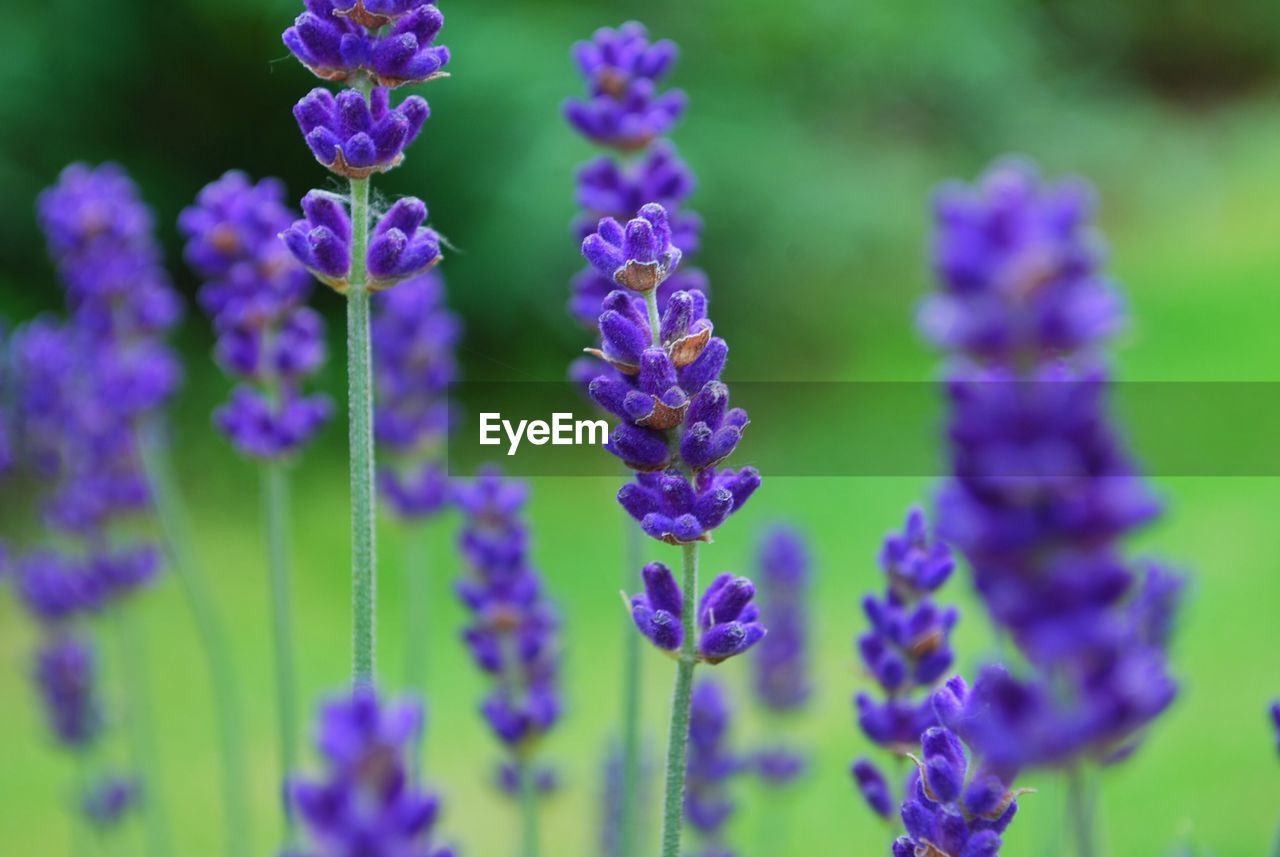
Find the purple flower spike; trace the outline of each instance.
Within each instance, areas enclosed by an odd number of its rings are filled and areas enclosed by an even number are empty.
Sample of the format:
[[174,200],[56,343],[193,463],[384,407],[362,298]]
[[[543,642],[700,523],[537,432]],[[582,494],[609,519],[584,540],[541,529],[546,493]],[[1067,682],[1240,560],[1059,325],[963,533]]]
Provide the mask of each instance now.
[[315,743],[325,762],[325,771],[318,780],[292,778],[287,785],[288,800],[311,846],[309,853],[331,857],[355,857],[366,854],[410,854],[425,857],[449,857],[452,852],[433,843],[434,831],[440,812],[440,799],[412,783],[407,757],[422,726],[422,710],[414,703],[388,704],[380,702],[373,688],[358,688],[348,697],[329,703],[322,710]]
[[577,43],[573,51],[574,58],[588,84],[588,98],[567,100],[564,109],[566,118],[579,132],[598,143],[626,151],[639,149],[670,130],[685,109],[686,97],[682,91],[675,89],[659,95],[655,85],[671,70],[677,55],[676,45],[666,40],[650,43],[646,29],[640,23],[630,22],[615,30],[602,27],[591,40]]
[[996,857],[1002,844],[1000,836],[1008,826],[1017,810],[1018,792],[1009,789],[1008,783],[991,773],[980,772],[966,784],[964,773],[971,765],[966,748],[958,736],[943,728],[932,728],[922,737],[923,758],[916,761],[920,772],[913,779],[912,794],[902,803],[901,816],[907,835],[896,840],[893,846],[894,855],[934,854],[939,853],[964,857]]
[[732,711],[725,693],[715,681],[703,680],[696,684],[692,694],[684,806],[685,820],[698,832],[703,848],[699,853],[705,855],[728,855],[724,842],[725,828],[735,809],[735,804],[729,794],[732,779],[744,770],[744,761],[735,754],[729,742]]
[[618,495],[619,502],[651,537],[676,545],[711,540],[711,532],[742,506],[760,484],[759,473],[753,468],[748,467],[741,470],[702,471],[692,481],[675,469],[657,473],[639,473],[634,481],[623,486]]
[[667,212],[661,205],[650,203],[641,208],[637,216],[623,225],[610,217],[600,221],[597,231],[585,238],[582,245],[582,253],[597,271],[612,278],[618,285],[642,294],[650,292],[663,283],[678,266],[682,255],[680,249],[672,245],[672,233]]
[[[753,583],[746,579],[726,573],[717,577],[703,594],[697,610],[696,625],[699,635],[696,658],[705,663],[716,664],[747,651],[765,637],[765,629],[760,625],[758,611],[752,601],[755,592]],[[682,622],[683,612],[682,590],[668,567],[661,563],[651,563],[643,569],[645,591],[631,599],[632,616],[638,629],[658,648],[671,652],[678,650],[684,639]]]
[[366,178],[376,172],[386,172],[403,162],[403,152],[418,136],[430,112],[426,101],[418,96],[410,96],[394,109],[390,107],[387,87],[375,87],[367,98],[359,90],[349,89],[334,96],[325,88],[315,88],[294,106],[294,114],[311,150],[319,162],[338,175],[350,178]]
[[429,81],[447,75],[442,69],[450,60],[449,48],[433,44],[445,21],[436,6],[418,3],[403,13],[404,4],[399,1],[350,3],[339,0],[307,0],[307,9],[283,35],[283,41],[298,60],[318,77],[326,80],[343,81],[365,73],[379,86],[393,87]]
[[102,724],[95,689],[97,667],[94,652],[86,643],[68,633],[52,637],[37,653],[34,674],[34,679],[42,695],[51,730],[61,744],[74,749],[86,747],[94,741]]
[[780,713],[803,708],[811,693],[808,644],[809,622],[810,557],[808,547],[800,533],[790,527],[776,526],[765,534],[758,550],[758,578],[760,585],[760,611],[770,630],[769,636],[762,642],[755,659],[755,690],[758,701],[768,709]]
[[428,213],[425,204],[416,198],[407,197],[399,200],[381,217],[371,233],[368,254],[369,288],[375,291],[385,290],[400,281],[422,273],[441,261],[439,236],[431,229],[424,226]]
[[332,404],[327,396],[298,397],[274,401],[248,387],[242,386],[235,389],[230,400],[215,412],[214,423],[245,454],[262,458],[273,458],[293,453],[308,442],[332,417]]
[[1276,734],[1276,740],[1277,750],[1280,751],[1280,698],[1272,703],[1269,711],[1273,728]]

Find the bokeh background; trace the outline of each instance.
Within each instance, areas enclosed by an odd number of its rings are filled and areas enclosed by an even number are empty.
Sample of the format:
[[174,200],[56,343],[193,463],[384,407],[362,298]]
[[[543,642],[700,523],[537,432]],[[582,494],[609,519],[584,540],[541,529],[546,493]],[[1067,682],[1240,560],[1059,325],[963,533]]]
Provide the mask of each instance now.
[[[570,2],[566,0],[445,0],[453,77],[428,89],[434,115],[404,167],[376,182],[382,192],[427,198],[434,223],[457,248],[444,265],[451,303],[467,322],[464,368],[469,378],[557,380],[584,338],[562,311],[578,258],[570,230],[573,167],[594,153],[561,122],[559,102],[580,90],[567,49],[598,26],[639,17],[684,49],[673,81],[691,93],[691,109],[673,137],[701,180],[693,205],[708,223],[701,261],[714,280],[716,328],[734,344],[729,380],[928,380],[937,360],[912,332],[913,306],[929,284],[924,256],[929,189],[946,176],[971,177],[1002,152],[1030,153],[1052,172],[1084,172],[1099,184],[1115,273],[1131,299],[1133,322],[1117,353],[1120,376],[1129,380],[1280,381],[1280,8],[1268,0],[920,0]],[[0,312],[14,322],[61,304],[33,219],[34,196],[69,160],[121,161],[155,209],[174,278],[190,296],[195,284],[181,262],[174,218],[202,185],[230,167],[283,177],[296,196],[329,180],[303,147],[288,109],[315,82],[287,56],[278,35],[300,9],[293,0],[115,0],[10,4],[0,36]],[[1101,811],[1110,855],[1263,854],[1280,810],[1280,770],[1263,705],[1280,691],[1280,540],[1274,523],[1280,484],[1265,478],[1176,478],[1155,476],[1170,511],[1139,545],[1190,569],[1194,581],[1173,655],[1184,693],[1135,758],[1107,774]],[[863,809],[845,773],[850,758],[869,749],[853,723],[850,695],[863,686],[850,643],[863,624],[857,596],[877,584],[878,541],[913,502],[927,502],[934,480],[923,478],[772,478],[704,555],[707,569],[750,571],[756,536],[769,520],[793,520],[813,537],[817,568],[814,657],[819,688],[810,711],[789,724],[764,724],[743,700],[733,739],[743,748],[780,729],[811,746],[816,769],[783,807],[782,853],[886,854],[890,834]],[[535,554],[565,615],[567,716],[544,749],[566,785],[546,810],[545,849],[559,855],[595,854],[600,765],[619,711],[621,520],[610,479],[534,479]],[[180,334],[191,377],[174,413],[183,477],[251,708],[257,852],[270,854],[277,842],[266,592],[254,470],[211,433],[207,414],[226,388],[210,361],[208,324],[194,311]],[[473,710],[483,688],[456,640],[462,617],[449,588],[458,563],[449,546],[456,521],[447,518],[426,536],[433,564],[428,768],[449,802],[442,828],[474,856],[514,851],[513,813],[488,786],[496,749]],[[184,857],[218,853],[216,759],[208,694],[190,621],[172,582],[163,584],[144,608],[167,802]],[[307,700],[343,685],[349,664],[345,443],[339,420],[296,473],[297,629]],[[32,633],[8,597],[0,599],[0,854],[59,854],[70,846],[63,804],[74,770],[50,746],[26,678]],[[388,521],[381,541],[380,663],[386,685],[404,673],[400,560],[413,538]],[[1027,797],[1007,840],[1010,854],[1058,854],[1063,797],[1050,776],[1028,776],[1041,793]],[[772,857],[758,846],[778,802],[744,782],[732,835],[744,854]],[[991,653],[990,635],[961,575],[949,594],[968,608],[956,641],[965,668]],[[671,663],[646,657],[645,719],[653,747],[664,741]],[[743,691],[749,664],[738,660],[717,673]],[[336,322],[341,302],[322,292],[315,300]],[[323,380],[340,394],[342,369],[335,363]],[[114,854],[138,853],[132,830]],[[0,516],[23,498],[0,496]]]

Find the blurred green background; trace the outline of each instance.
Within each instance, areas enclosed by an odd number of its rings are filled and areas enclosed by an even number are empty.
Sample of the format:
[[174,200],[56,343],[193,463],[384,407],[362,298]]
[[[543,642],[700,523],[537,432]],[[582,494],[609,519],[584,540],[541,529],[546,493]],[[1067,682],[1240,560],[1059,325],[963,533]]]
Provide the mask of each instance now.
[[[1126,380],[1280,380],[1280,7],[1265,0],[969,0],[814,0],[798,5],[749,0],[602,2],[461,0],[444,4],[454,77],[428,88],[434,115],[404,167],[376,183],[385,194],[419,194],[457,250],[445,262],[451,303],[467,321],[464,366],[468,377],[557,379],[585,338],[563,314],[567,280],[579,263],[570,229],[573,166],[595,153],[560,121],[559,102],[580,89],[566,51],[595,27],[637,17],[684,49],[674,80],[691,94],[691,109],[673,137],[701,180],[693,205],[708,222],[701,263],[713,277],[717,328],[734,346],[730,380],[927,380],[937,361],[912,333],[912,306],[928,286],[924,256],[929,188],[947,176],[973,177],[994,155],[1025,151],[1053,171],[1085,172],[1099,184],[1116,273],[1131,298],[1134,321],[1117,354]],[[0,38],[0,312],[15,321],[61,305],[33,218],[33,198],[69,160],[120,160],[155,207],[175,279],[190,295],[195,285],[181,263],[173,219],[202,185],[230,167],[284,177],[295,196],[328,180],[303,147],[288,109],[315,82],[286,55],[278,34],[299,11],[293,0],[121,0],[95,4],[58,0],[7,8]],[[1195,575],[1173,657],[1185,691],[1136,757],[1106,775],[1102,812],[1109,855],[1159,855],[1186,844],[1226,857],[1263,854],[1280,810],[1280,772],[1263,705],[1280,691],[1280,543],[1274,523],[1280,488],[1275,479],[1156,478],[1171,510],[1140,542]],[[747,856],[772,818],[789,817],[781,853],[883,854],[891,835],[863,809],[845,773],[851,757],[868,749],[853,723],[849,696],[867,683],[853,660],[859,593],[876,585],[878,539],[931,490],[930,479],[768,478],[764,489],[705,552],[706,569],[748,571],[761,526],[784,516],[812,534],[817,562],[815,664],[819,689],[809,713],[781,726],[760,722],[745,704],[733,737],[744,748],[772,729],[788,729],[815,751],[816,768],[776,817],[767,797],[745,785],[731,836]],[[535,555],[565,613],[565,720],[544,748],[566,785],[546,810],[547,853],[594,855],[601,756],[618,717],[622,526],[611,479],[534,479]],[[210,364],[208,326],[194,311],[181,335],[192,377],[174,411],[183,477],[220,607],[233,628],[253,740],[256,852],[272,853],[277,841],[266,591],[254,472],[209,431],[207,414],[226,387]],[[462,616],[448,588],[456,570],[450,518],[427,533],[433,564],[428,768],[449,802],[442,829],[472,856],[514,852],[513,813],[488,787],[495,747],[473,711],[483,689],[456,639]],[[172,581],[164,583],[143,607],[168,804],[183,857],[218,854],[217,765],[208,694],[191,625]],[[306,699],[342,686],[348,670],[346,481],[339,421],[296,472],[297,627]],[[70,845],[64,803],[75,770],[49,743],[26,679],[32,632],[8,597],[0,603],[0,854],[63,854]],[[380,673],[390,687],[404,671],[400,560],[417,538],[387,521],[381,546]],[[1058,854],[1063,797],[1051,777],[1034,774],[1006,854]],[[654,746],[664,740],[671,663],[647,656],[645,717]],[[990,653],[990,635],[977,608],[967,610],[956,642],[966,668]],[[741,689],[749,664],[730,661],[716,675]],[[340,301],[319,293],[315,302],[337,321]],[[132,829],[113,854],[139,853]],[[963,576],[949,594],[973,608]],[[340,396],[340,366],[323,379]]]

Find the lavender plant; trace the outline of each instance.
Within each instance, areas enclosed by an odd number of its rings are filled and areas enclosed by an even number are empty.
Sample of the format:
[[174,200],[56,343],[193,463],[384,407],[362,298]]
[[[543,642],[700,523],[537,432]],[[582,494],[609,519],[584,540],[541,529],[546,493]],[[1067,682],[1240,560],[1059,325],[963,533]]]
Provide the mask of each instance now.
[[287,785],[288,798],[310,845],[297,853],[301,857],[363,857],[374,854],[413,857],[453,857],[453,849],[436,843],[435,829],[440,812],[440,800],[435,794],[422,790],[411,776],[408,758],[422,728],[422,709],[416,702],[382,703],[373,688],[358,684],[349,696],[328,703],[321,710],[315,741],[326,767],[320,779],[293,778]]
[[352,507],[353,663],[356,684],[372,684],[374,676],[374,598],[376,574],[375,530],[376,514],[370,295],[424,272],[440,260],[439,236],[425,225],[428,210],[420,200],[406,196],[382,211],[370,205],[370,177],[401,164],[406,147],[415,139],[429,113],[426,101],[412,95],[393,107],[390,89],[443,77],[450,51],[433,43],[443,26],[443,15],[430,3],[307,0],[307,8],[283,34],[284,43],[301,63],[321,79],[344,83],[349,87],[335,97],[320,87],[299,101],[293,112],[310,149],[320,163],[350,184],[346,197],[314,190],[301,201],[304,216],[281,234],[293,255],[318,278],[347,299],[350,462]]
[[[239,451],[261,463],[263,524],[268,546],[281,778],[297,767],[296,689],[292,629],[288,464],[327,421],[333,408],[327,396],[302,394],[304,378],[316,372],[325,359],[324,324],[320,315],[305,305],[312,279],[280,243],[278,235],[295,217],[285,204],[283,184],[271,178],[255,183],[243,173],[232,171],[203,188],[194,205],[182,211],[178,226],[187,240],[185,255],[189,266],[205,281],[199,295],[202,308],[211,316],[217,336],[216,357],[221,368],[238,382],[230,400],[216,411],[215,423]],[[288,836],[292,837],[292,820],[287,813]]]
[[[445,509],[449,485],[442,459],[450,424],[447,390],[457,375],[453,349],[461,333],[459,320],[444,308],[443,282],[433,270],[375,297],[371,324],[376,392],[375,432],[385,454],[378,475],[381,493],[397,516],[413,529],[405,559],[407,650],[407,686],[411,691],[425,694],[426,632],[428,625],[424,534],[427,523]],[[414,751],[412,765],[416,772],[421,763],[421,752]]]
[[620,287],[606,296],[598,323],[602,342],[601,355],[612,368],[589,383],[591,398],[619,420],[606,447],[637,475],[619,491],[618,500],[648,536],[683,549],[682,583],[660,562],[644,568],[645,592],[632,600],[633,617],[639,629],[657,648],[678,653],[667,758],[662,845],[663,857],[675,857],[679,851],[684,773],[694,669],[698,662],[715,664],[746,651],[765,635],[753,603],[754,585],[727,573],[716,578],[697,604],[699,545],[753,494],[760,482],[758,471],[749,467],[736,471],[719,467],[735,450],[748,420],[742,408],[729,409],[729,388],[719,379],[729,352],[724,340],[713,336],[702,292],[675,292],[660,313],[656,291],[678,267],[682,251],[673,245],[669,218],[663,206],[648,203],[625,227],[609,217],[583,243],[583,253],[593,266]]
[[[855,698],[859,726],[870,741],[902,759],[919,744],[922,734],[939,725],[932,696],[934,687],[949,671],[955,658],[948,638],[959,617],[957,608],[937,606],[932,597],[948,580],[955,566],[948,545],[931,538],[924,513],[916,507],[909,511],[902,532],[886,535],[880,555],[880,565],[885,577],[884,595],[867,594],[861,606],[871,628],[857,639],[857,651],[864,667],[880,688],[882,700],[862,691]],[[894,788],[879,767],[868,758],[859,758],[851,768],[855,784],[873,813],[890,820],[901,795],[910,795],[911,783]]]
[[1091,225],[1093,195],[1081,181],[1045,183],[1027,162],[999,162],[972,188],[951,184],[937,194],[934,264],[941,288],[924,304],[920,324],[932,341],[948,352],[949,450],[952,474],[938,496],[939,531],[965,555],[992,619],[1031,665],[1026,675],[995,675],[973,689],[988,714],[973,735],[985,757],[1007,767],[1047,765],[1069,770],[1076,850],[1084,856],[1095,852],[1091,801],[1083,794],[1083,765],[1117,761],[1135,750],[1146,727],[1173,702],[1177,687],[1167,671],[1165,650],[1178,588],[1166,569],[1153,562],[1136,563],[1125,556],[1123,538],[1156,516],[1159,508],[1107,417],[1105,341],[1124,321],[1120,298],[1102,270],[1100,242]]
[[462,637],[476,666],[493,678],[494,686],[479,710],[508,754],[501,777],[518,781],[522,821],[521,854],[532,857],[538,853],[537,813],[540,781],[546,776],[538,768],[536,754],[541,739],[555,724],[560,716],[558,619],[529,556],[529,531],[520,514],[529,492],[525,483],[503,479],[496,470],[485,469],[471,483],[456,485],[453,496],[465,519],[457,542],[469,572],[456,586],[460,599],[473,616]]
[[702,679],[696,685],[692,696],[684,810],[686,822],[697,832],[699,843],[696,857],[733,857],[733,851],[726,846],[724,828],[734,813],[735,805],[727,791],[732,778],[742,770],[744,762],[728,745],[732,713],[728,699],[720,686],[710,679]]
[[[677,57],[677,47],[669,40],[651,41],[642,23],[629,22],[616,29],[600,28],[590,40],[578,42],[571,53],[587,85],[587,98],[566,100],[564,110],[567,121],[587,140],[609,151],[579,168],[576,183],[580,214],[573,227],[580,239],[592,233],[601,217],[612,217],[623,223],[636,215],[643,205],[653,200],[665,206],[671,214],[677,245],[690,254],[697,249],[701,220],[691,212],[679,212],[679,207],[695,188],[693,176],[665,135],[681,116],[687,98],[680,89],[659,93],[656,86],[668,75]],[[628,631],[624,638],[623,701],[620,786],[617,796],[617,856],[629,857],[638,849],[635,807],[639,801],[640,691],[640,639]],[[586,327],[594,329],[604,299],[616,287],[610,277],[589,266],[574,278],[568,311]],[[687,267],[664,282],[658,303],[665,306],[665,298],[682,288],[706,290],[705,277]],[[625,588],[633,586],[635,570],[641,564],[640,535],[628,526],[623,582]],[[570,376],[585,386],[605,369],[597,357],[582,357],[571,365]]]

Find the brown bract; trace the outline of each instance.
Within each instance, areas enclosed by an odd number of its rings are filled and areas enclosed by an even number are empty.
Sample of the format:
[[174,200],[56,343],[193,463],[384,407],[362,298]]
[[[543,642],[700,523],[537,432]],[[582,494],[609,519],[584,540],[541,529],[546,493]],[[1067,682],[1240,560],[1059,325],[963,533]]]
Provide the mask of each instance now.
[[370,71],[370,78],[376,85],[391,88],[395,88],[407,84],[427,83],[439,79],[446,78],[451,75],[447,72],[439,71],[432,74],[425,78],[420,79],[414,78],[402,78],[391,76],[379,75]]
[[681,423],[690,403],[686,400],[678,407],[671,407],[656,397],[652,397],[653,409],[642,418],[636,421],[639,426],[664,431],[672,429]]
[[345,17],[356,23],[368,28],[375,30],[391,22],[392,18],[382,14],[369,12],[365,5],[364,0],[356,0],[355,4],[350,10],[334,10],[334,14],[339,17]]
[[348,163],[341,149],[338,148],[333,162],[324,165],[333,173],[351,179],[364,179],[376,173],[386,172],[400,165],[403,161],[403,154],[399,154],[390,162],[386,164],[380,164],[367,167],[354,167]]

